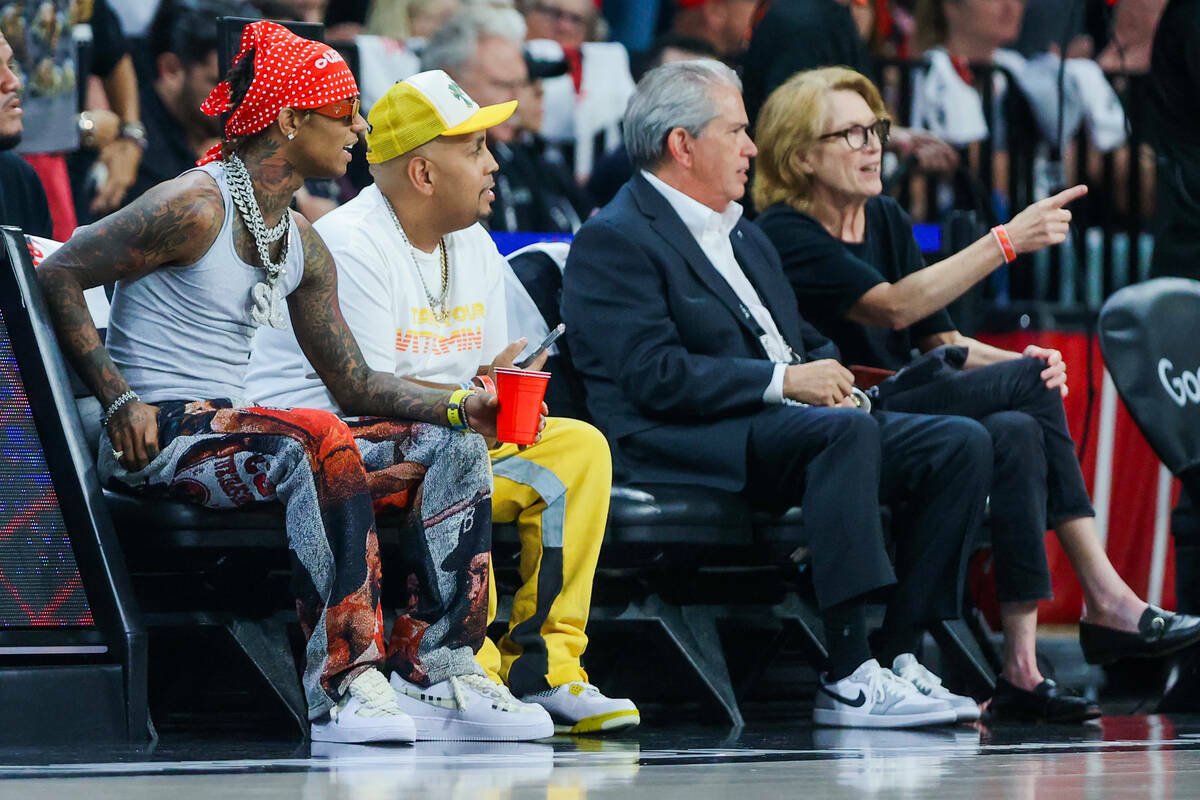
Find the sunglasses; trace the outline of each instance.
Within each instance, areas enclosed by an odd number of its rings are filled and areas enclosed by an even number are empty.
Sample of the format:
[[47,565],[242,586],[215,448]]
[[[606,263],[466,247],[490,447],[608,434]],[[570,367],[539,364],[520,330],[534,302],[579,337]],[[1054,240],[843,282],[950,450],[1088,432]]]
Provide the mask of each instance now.
[[341,119],[348,124],[352,124],[355,118],[360,113],[360,96],[334,102],[318,107],[309,109],[313,112],[329,118]]

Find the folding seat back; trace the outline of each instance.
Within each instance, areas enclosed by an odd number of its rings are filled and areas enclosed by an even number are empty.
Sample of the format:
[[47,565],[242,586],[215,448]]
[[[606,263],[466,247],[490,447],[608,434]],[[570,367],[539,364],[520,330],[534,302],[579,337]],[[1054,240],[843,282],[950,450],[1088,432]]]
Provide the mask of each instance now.
[[1155,452],[1169,470],[1181,479],[1195,503],[1200,504],[1200,281],[1177,278],[1161,278],[1128,287],[1117,292],[1103,305],[1099,320],[1100,342],[1104,359],[1116,387],[1129,412]]

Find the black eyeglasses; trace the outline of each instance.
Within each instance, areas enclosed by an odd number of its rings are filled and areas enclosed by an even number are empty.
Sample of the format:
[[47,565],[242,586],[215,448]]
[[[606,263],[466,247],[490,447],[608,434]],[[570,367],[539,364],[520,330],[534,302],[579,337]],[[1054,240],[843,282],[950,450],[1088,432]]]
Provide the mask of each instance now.
[[843,138],[852,150],[861,150],[867,147],[871,132],[875,135],[881,146],[888,142],[890,135],[891,121],[887,119],[880,119],[868,126],[858,124],[850,126],[844,129],[819,136],[818,140],[824,140],[839,137]]
[[561,8],[548,5],[541,3],[534,3],[530,10],[548,17],[555,22],[566,22],[578,27],[583,27],[587,25],[589,21],[588,15],[571,12]]

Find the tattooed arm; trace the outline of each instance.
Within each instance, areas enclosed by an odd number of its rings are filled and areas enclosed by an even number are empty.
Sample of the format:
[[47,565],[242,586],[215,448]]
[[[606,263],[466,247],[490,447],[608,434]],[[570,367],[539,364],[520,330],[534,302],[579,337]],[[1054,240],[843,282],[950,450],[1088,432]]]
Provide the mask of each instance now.
[[[306,221],[296,218],[304,245],[304,274],[300,284],[288,297],[289,312],[296,337],[304,353],[341,408],[348,414],[396,417],[446,425],[449,391],[400,378],[390,373],[370,369],[341,313],[337,290],[337,278],[332,257],[321,238]],[[497,405],[494,395],[479,393],[467,400],[466,410],[473,429],[485,435],[494,436]]]
[[[188,175],[159,185],[125,208],[79,231],[38,266],[37,279],[48,304],[60,345],[84,382],[105,408],[130,389],[101,342],[82,293],[85,289],[122,279],[142,276],[161,266],[192,263],[201,257],[219,232],[223,217],[223,205],[217,185],[207,176]],[[110,421],[107,429],[115,449],[124,453],[119,462],[130,471],[143,468],[157,453],[157,408],[136,401],[123,404]]]

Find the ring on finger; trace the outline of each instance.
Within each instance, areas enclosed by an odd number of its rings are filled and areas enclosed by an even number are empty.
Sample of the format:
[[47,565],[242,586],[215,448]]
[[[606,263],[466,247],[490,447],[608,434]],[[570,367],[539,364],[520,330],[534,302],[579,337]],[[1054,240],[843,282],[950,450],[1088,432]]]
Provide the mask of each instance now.
[[111,451],[114,459],[118,459],[122,458],[124,454],[124,450],[115,450],[115,449]]

